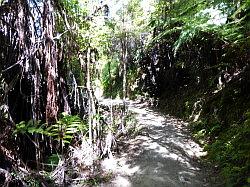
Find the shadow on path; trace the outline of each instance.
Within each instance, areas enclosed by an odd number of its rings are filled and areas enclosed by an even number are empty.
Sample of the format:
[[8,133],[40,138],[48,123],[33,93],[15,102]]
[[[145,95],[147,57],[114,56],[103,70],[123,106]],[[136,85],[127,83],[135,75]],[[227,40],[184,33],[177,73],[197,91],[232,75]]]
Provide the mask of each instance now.
[[104,186],[149,187],[176,187],[187,186],[193,187],[210,186],[207,181],[207,176],[199,161],[199,157],[205,154],[199,145],[192,140],[187,129],[187,124],[182,121],[169,116],[164,116],[159,113],[149,109],[141,104],[131,102],[128,109],[137,114],[137,119],[143,129],[140,135],[124,143],[122,153],[118,158],[112,160],[110,159],[103,162],[107,169],[111,169],[118,174],[111,183],[103,185]]

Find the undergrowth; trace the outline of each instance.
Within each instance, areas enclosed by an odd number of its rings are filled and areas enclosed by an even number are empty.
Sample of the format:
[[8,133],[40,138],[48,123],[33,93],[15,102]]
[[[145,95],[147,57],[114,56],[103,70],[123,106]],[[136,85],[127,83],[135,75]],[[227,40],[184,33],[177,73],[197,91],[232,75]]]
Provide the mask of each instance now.
[[250,186],[250,177],[249,173],[250,169],[250,145],[249,141],[250,137],[250,112],[245,113],[245,120],[236,124],[236,123],[227,128],[223,128],[223,126],[220,122],[208,123],[206,120],[192,123],[191,128],[196,139],[197,140],[204,145],[205,149],[208,153],[207,159],[215,165],[219,166],[220,172],[224,178],[226,186]]
[[250,186],[250,105],[249,97],[247,92],[242,92],[241,89],[242,85],[233,84],[217,93],[201,90],[190,89],[185,92],[179,92],[174,96],[170,95],[171,99],[167,99],[164,96],[165,102],[160,102],[164,110],[169,113],[176,116],[181,117],[190,122],[190,129],[194,137],[204,148],[209,153],[204,159],[219,169],[220,176],[218,176],[218,181],[223,183],[223,186]]

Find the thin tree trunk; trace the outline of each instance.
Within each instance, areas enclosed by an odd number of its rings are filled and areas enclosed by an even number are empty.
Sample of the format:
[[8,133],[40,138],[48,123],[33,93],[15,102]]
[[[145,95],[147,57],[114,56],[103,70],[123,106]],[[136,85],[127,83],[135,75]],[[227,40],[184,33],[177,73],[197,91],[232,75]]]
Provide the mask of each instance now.
[[112,94],[113,90],[112,81],[111,68],[111,61],[109,61],[108,64],[109,77],[110,83],[109,89],[110,93],[109,91],[111,99],[113,99],[113,95]]
[[123,39],[122,46],[122,52],[123,68],[123,103],[122,116],[122,120],[121,129],[124,134],[125,132],[125,127],[126,123],[125,119],[126,115],[126,100],[127,88],[126,90],[127,84],[127,78],[126,80],[127,72],[127,68],[126,70],[127,66],[127,43],[126,32],[125,34],[125,38]]
[[88,47],[87,52],[87,56],[86,71],[86,75],[87,79],[86,84],[88,95],[89,98],[88,99],[89,104],[88,115],[89,133],[89,138],[90,142],[96,142],[96,137],[97,139],[96,132],[96,121],[95,117],[96,115],[96,111],[95,106],[93,93],[91,83],[91,76],[90,71],[91,67],[90,66],[91,56],[91,52],[90,47]]
[[125,38],[123,52],[124,53],[123,56],[123,101],[125,101],[127,94],[126,96],[127,92],[127,88],[126,90],[127,84],[127,78],[126,80],[127,72],[127,46],[126,35]]

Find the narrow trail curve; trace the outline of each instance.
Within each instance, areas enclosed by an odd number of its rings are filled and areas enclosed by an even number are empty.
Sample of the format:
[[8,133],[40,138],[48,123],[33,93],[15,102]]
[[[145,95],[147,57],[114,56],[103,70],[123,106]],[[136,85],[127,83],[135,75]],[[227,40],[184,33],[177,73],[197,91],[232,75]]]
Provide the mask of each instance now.
[[132,139],[130,139],[123,144],[125,144],[121,154],[116,158],[104,160],[103,165],[104,169],[112,171],[116,176],[109,184],[103,184],[100,186],[131,187],[194,187],[211,186],[207,180],[208,176],[199,162],[199,157],[205,154],[200,146],[193,141],[187,130],[187,123],[172,117],[164,115],[154,111],[143,104],[136,102],[129,102],[129,110],[136,114],[136,118],[142,129],[139,135]]

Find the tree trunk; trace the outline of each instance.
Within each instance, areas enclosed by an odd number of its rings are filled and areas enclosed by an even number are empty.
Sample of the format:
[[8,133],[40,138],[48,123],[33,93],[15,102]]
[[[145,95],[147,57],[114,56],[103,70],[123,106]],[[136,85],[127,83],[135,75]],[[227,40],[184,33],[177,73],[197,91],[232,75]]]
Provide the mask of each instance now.
[[122,116],[122,120],[121,129],[124,134],[125,132],[125,127],[126,123],[125,119],[126,115],[126,100],[127,88],[126,90],[127,84],[127,78],[126,80],[127,72],[127,36],[125,32],[125,37],[121,40],[123,40],[122,43],[122,55],[123,71],[123,103]]
[[95,106],[93,93],[91,83],[91,69],[90,65],[91,59],[91,51],[90,47],[88,47],[87,51],[87,55],[86,72],[86,85],[88,96],[88,115],[89,133],[89,141],[92,142],[96,142],[96,120],[95,118],[96,114],[96,110]]
[[57,48],[56,44],[53,40],[54,20],[53,11],[53,7],[50,0],[46,0],[44,4],[44,23],[43,28],[44,26],[45,44],[44,51],[45,57],[45,61],[47,73],[47,94],[46,115],[46,122],[50,124],[51,123],[55,122],[57,119],[58,113],[57,92],[56,86],[57,70]]

